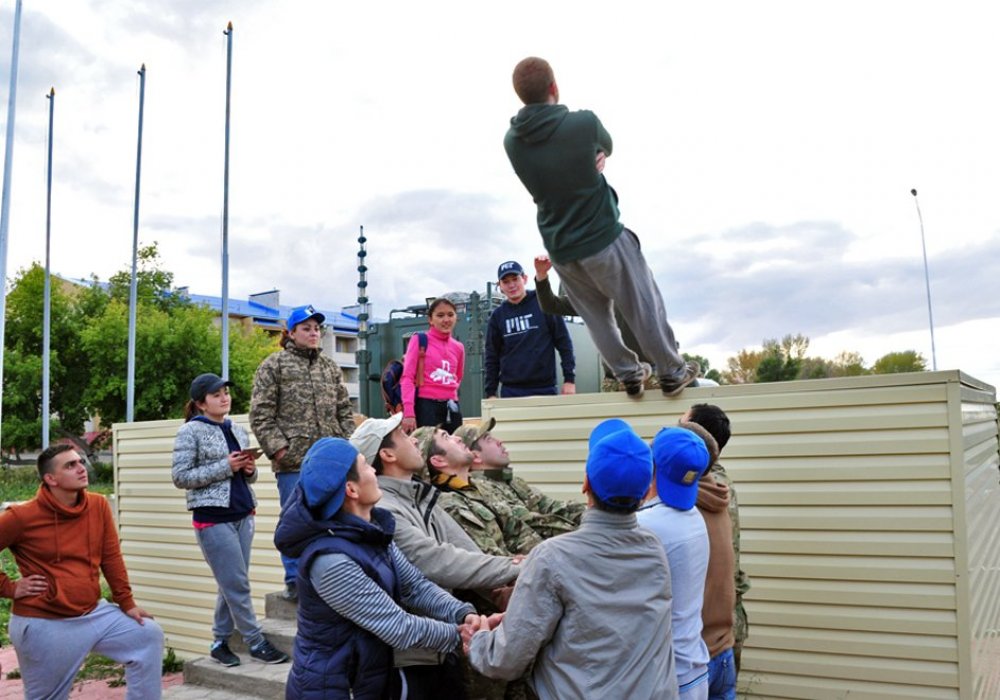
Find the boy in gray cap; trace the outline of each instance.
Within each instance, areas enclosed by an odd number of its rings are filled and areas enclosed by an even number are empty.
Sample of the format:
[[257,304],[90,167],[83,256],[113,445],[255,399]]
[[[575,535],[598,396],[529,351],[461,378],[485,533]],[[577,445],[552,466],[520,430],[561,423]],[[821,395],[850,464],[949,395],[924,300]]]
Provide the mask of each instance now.
[[649,447],[619,418],[600,423],[591,434],[583,490],[590,505],[577,531],[552,538],[537,546],[527,558],[503,620],[481,618],[481,628],[465,643],[471,665],[486,676],[514,680],[534,661],[530,682],[540,700],[567,698],[628,698],[632,700],[671,700],[678,698],[671,642],[671,609],[670,576],[662,546],[653,534],[638,526],[635,514],[652,480],[652,461]]

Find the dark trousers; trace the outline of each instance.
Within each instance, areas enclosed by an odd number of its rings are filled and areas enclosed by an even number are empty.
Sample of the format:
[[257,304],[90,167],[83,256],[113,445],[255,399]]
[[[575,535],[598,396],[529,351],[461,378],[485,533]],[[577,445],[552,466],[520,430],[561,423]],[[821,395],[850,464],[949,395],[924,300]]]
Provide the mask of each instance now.
[[407,700],[466,700],[466,696],[460,664],[456,658],[449,656],[444,663],[437,665],[408,666],[401,669],[406,686],[405,690]]
[[414,405],[416,422],[418,427],[429,426],[440,426],[449,433],[453,433],[464,422],[460,410],[449,410],[448,401],[427,399],[417,397]]

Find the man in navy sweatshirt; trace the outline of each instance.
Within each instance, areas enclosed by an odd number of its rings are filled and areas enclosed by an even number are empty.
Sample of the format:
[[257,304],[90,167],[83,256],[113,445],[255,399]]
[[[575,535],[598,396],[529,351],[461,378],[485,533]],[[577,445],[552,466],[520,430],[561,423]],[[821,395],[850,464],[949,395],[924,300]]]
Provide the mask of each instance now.
[[487,328],[485,344],[485,395],[489,398],[496,398],[499,384],[501,398],[558,394],[555,360],[555,350],[560,354],[563,377],[562,394],[575,394],[575,362],[572,343],[563,317],[542,312],[534,291],[526,289],[527,275],[517,261],[506,261],[499,266],[497,275],[499,288],[507,299],[491,315]]

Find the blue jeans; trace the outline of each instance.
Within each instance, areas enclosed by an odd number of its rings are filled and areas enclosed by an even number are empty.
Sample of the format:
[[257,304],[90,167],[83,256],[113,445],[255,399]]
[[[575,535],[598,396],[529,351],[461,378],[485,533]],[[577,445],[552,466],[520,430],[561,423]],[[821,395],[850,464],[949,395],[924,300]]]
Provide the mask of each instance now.
[[[279,494],[280,503],[283,511],[290,499],[299,481],[300,473],[297,471],[293,472],[281,472],[275,473]],[[297,576],[297,558],[290,558],[281,553],[280,557],[285,570],[285,576],[284,580],[286,584],[295,583]]]
[[263,640],[263,633],[255,615],[248,572],[255,525],[255,518],[250,515],[238,521],[226,523],[219,523],[207,528],[196,529],[196,538],[205,558],[217,582],[219,590],[214,614],[213,633],[215,641],[228,641],[235,627],[240,633],[249,648]]
[[711,658],[709,662],[709,700],[736,700],[736,682],[737,676],[733,651],[731,647]]

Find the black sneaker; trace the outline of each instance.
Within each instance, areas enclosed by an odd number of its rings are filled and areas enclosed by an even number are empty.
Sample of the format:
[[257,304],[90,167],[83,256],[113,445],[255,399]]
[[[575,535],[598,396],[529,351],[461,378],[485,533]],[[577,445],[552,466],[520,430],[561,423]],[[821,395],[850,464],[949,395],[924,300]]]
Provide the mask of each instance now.
[[298,598],[297,591],[297,586],[295,582],[289,582],[285,584],[285,589],[280,596],[285,600],[291,602],[297,602]]
[[641,377],[634,379],[622,382],[626,393],[631,398],[639,399],[644,395],[645,384],[651,373],[651,366],[647,363],[640,363],[640,368],[642,372]]
[[677,380],[676,379],[668,380],[661,379],[661,388],[664,396],[669,397],[673,397],[678,395],[682,392],[684,388],[696,381],[701,371],[700,364],[694,361],[688,361],[685,367],[685,373],[681,379]]
[[265,638],[263,641],[250,648],[249,652],[251,657],[266,664],[277,664],[289,661],[289,656],[277,649]]
[[223,641],[214,645],[211,649],[210,654],[211,658],[220,664],[227,667],[232,667],[240,665],[240,660],[238,656],[231,651],[227,643]]

